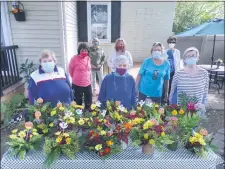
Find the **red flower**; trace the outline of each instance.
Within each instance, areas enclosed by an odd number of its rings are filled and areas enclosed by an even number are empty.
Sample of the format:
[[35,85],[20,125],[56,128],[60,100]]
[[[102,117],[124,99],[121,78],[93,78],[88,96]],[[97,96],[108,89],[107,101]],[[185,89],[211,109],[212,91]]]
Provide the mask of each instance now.
[[100,157],[105,155],[105,153],[103,152],[98,152],[98,154]]
[[104,150],[104,155],[106,155],[110,153],[111,149],[108,147],[107,146]]
[[157,134],[161,134],[159,133],[163,132],[163,127],[160,125],[156,125],[158,126],[153,126],[153,128]]

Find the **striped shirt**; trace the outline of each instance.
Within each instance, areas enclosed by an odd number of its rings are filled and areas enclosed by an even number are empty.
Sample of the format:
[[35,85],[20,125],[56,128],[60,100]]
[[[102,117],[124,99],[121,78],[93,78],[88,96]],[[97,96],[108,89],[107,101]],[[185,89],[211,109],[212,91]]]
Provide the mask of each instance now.
[[170,95],[169,99],[170,103],[171,104],[175,104],[180,103],[178,96],[180,94],[184,91],[187,95],[188,96],[192,97],[196,97],[199,103],[205,104],[207,98],[209,81],[208,72],[205,70],[201,68],[200,67],[198,71],[196,74],[192,75],[187,74],[183,69],[176,72],[173,78]]

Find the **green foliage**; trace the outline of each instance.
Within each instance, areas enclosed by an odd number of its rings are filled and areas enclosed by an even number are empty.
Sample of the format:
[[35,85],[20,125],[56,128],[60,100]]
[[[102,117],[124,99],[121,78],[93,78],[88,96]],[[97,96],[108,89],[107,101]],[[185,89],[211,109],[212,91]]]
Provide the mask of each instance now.
[[178,94],[178,96],[180,103],[179,103],[181,107],[186,108],[187,104],[187,103],[192,102],[193,103],[197,103],[198,102],[197,97],[192,97],[188,96],[185,92],[181,92],[183,93]]
[[8,126],[8,122],[12,119],[13,116],[17,114],[20,108],[24,108],[26,103],[29,101],[24,97],[25,96],[21,94],[17,94],[15,95],[14,95],[10,101],[6,101],[2,103],[1,104],[1,113],[3,113],[4,122],[4,126]]
[[28,82],[30,78],[30,74],[36,69],[32,66],[34,66],[33,62],[30,62],[30,64],[27,58],[24,64],[23,62],[20,67],[20,74],[21,74],[25,75],[22,77],[25,79],[25,83],[29,83]]
[[175,10],[175,16],[173,26],[173,33],[174,31],[176,35],[177,34],[186,30],[189,28],[197,26],[211,19],[218,18],[224,18],[224,3],[223,1],[219,2],[214,0],[215,1],[207,2],[181,2],[177,2]]

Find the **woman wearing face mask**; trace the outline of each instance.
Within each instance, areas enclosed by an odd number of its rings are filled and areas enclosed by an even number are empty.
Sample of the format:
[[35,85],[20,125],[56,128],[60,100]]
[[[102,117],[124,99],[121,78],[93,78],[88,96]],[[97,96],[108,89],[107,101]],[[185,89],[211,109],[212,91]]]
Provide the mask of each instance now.
[[116,69],[115,73],[111,73],[106,76],[103,81],[102,84],[100,91],[99,98],[98,98],[101,103],[103,103],[103,108],[105,105],[107,100],[108,101],[120,101],[123,106],[129,109],[135,108],[136,104],[135,82],[134,78],[130,75],[127,72],[129,61],[127,57],[123,55],[121,55],[117,57],[115,61],[116,65]]
[[133,64],[133,60],[131,55],[129,51],[126,50],[126,44],[124,39],[120,38],[116,40],[115,45],[115,51],[113,53],[108,59],[107,64],[108,62],[108,67],[110,68],[112,72],[115,72],[116,68],[116,64],[115,61],[118,56],[123,55],[127,57],[128,61],[128,69],[132,68]]
[[96,90],[96,75],[98,76],[99,82],[99,87],[100,89],[103,78],[103,65],[105,60],[105,56],[104,52],[102,48],[99,47],[100,43],[97,37],[92,40],[92,47],[90,49],[91,66],[92,68],[92,81],[93,95],[95,96],[97,95]]
[[163,86],[165,88],[164,93],[164,98],[165,102],[168,98],[168,91],[170,75],[170,66],[168,61],[164,59],[163,46],[161,43],[154,43],[151,49],[151,57],[144,60],[139,71],[139,73],[137,76],[136,83],[136,87],[139,92],[139,101],[141,100],[146,101],[144,100],[148,97],[154,102],[161,104],[161,99],[163,90]]
[[89,49],[86,43],[81,43],[78,48],[78,55],[73,56],[69,64],[69,71],[70,75],[72,78],[72,88],[74,91],[75,100],[78,105],[82,105],[82,100],[84,95],[85,108],[88,109],[92,103],[92,97],[91,78],[91,66],[90,57],[88,56],[89,52]]
[[209,83],[208,72],[205,70],[196,65],[196,64],[199,59],[199,52],[197,48],[193,47],[190,48],[186,49],[183,55],[183,58],[185,67],[177,72],[175,74],[172,83],[171,91],[169,99],[170,104],[175,104],[180,103],[179,97],[177,96],[183,92],[184,92],[189,96],[193,97],[193,96],[197,97],[199,105],[205,105],[206,103],[207,96],[208,92],[208,87]]
[[43,50],[41,54],[40,63],[40,64],[37,70],[33,72],[30,76],[29,85],[29,99],[31,104],[34,104],[35,100],[39,99],[37,98],[42,98],[44,102],[51,102],[54,107],[60,100],[60,102],[70,104],[72,100],[72,91],[70,85],[69,79],[64,70],[56,65],[56,58],[54,52],[49,50]]
[[175,48],[176,40],[177,40],[176,37],[169,37],[167,41],[169,47],[170,48],[166,50],[168,58],[166,59],[169,61],[170,65],[170,75],[169,88],[169,92],[170,94],[172,80],[175,73],[176,72],[181,69],[180,52],[179,50]]

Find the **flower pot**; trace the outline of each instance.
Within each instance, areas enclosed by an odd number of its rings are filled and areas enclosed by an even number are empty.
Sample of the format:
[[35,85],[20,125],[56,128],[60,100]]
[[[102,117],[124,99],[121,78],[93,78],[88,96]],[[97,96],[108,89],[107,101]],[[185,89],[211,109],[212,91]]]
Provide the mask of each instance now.
[[154,150],[153,145],[149,144],[146,144],[142,146],[142,152],[145,154],[153,154]]
[[14,14],[14,16],[16,21],[25,21],[25,12],[24,11],[20,11]]
[[176,140],[174,143],[167,145],[167,148],[172,151],[176,151],[178,147],[178,142]]

